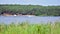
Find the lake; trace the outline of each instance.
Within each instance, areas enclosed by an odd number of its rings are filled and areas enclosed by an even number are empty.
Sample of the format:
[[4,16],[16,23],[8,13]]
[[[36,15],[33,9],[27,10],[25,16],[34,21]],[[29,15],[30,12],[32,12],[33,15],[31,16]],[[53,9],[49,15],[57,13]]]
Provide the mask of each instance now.
[[37,24],[42,23],[52,22],[52,23],[56,21],[60,21],[60,16],[0,16],[0,23],[4,23],[8,24],[12,22],[17,23],[18,22],[22,23],[20,22],[28,22],[33,24]]

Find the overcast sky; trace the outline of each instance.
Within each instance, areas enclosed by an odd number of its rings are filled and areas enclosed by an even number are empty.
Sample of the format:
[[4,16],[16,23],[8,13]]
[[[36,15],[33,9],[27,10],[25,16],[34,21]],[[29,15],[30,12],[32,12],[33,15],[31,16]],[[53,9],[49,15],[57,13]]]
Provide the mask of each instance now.
[[35,5],[46,5],[44,6],[49,5],[60,5],[60,0],[0,0],[0,4],[19,4],[26,5],[30,4]]

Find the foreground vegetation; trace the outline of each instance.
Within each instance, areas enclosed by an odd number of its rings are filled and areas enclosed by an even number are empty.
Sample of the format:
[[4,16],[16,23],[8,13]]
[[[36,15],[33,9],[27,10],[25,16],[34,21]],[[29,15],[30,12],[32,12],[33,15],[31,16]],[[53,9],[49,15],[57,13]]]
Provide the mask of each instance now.
[[12,23],[7,25],[8,24],[0,24],[0,34],[60,34],[60,22],[55,22],[54,24],[50,23],[44,24],[31,24],[24,22],[25,23],[17,24]]
[[1,5],[0,3],[0,15],[4,13],[13,14],[11,15],[15,14],[19,14],[26,15],[30,15],[43,16],[60,16],[60,6],[47,6],[35,5],[16,5],[18,4],[12,5],[13,4],[9,5],[8,4],[4,5]]

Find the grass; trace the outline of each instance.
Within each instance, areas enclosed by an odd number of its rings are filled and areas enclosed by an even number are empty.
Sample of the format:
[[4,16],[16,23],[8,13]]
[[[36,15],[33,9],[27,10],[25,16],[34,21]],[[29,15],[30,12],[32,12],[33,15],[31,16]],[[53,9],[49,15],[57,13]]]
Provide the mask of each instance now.
[[8,25],[4,24],[0,24],[0,34],[60,34],[60,22],[55,22],[54,24],[50,23],[44,24],[31,24],[27,23],[23,22],[25,23],[17,24],[12,23]]

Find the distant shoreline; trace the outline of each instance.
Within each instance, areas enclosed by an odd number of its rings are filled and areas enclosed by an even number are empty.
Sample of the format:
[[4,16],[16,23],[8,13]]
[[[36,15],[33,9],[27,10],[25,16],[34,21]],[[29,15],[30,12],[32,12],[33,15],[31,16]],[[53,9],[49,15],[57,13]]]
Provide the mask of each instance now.
[[19,15],[13,14],[15,15],[7,14],[3,14],[0,16],[36,16],[34,15],[27,15],[17,14]]

